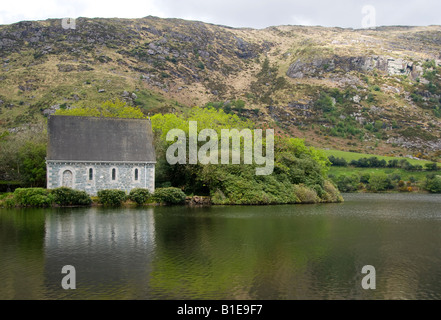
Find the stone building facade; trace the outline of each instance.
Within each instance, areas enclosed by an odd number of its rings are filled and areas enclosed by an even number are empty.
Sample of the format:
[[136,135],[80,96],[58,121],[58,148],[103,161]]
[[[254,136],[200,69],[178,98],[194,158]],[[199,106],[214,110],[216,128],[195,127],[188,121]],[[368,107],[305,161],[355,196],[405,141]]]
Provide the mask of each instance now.
[[128,193],[135,188],[148,188],[153,194],[155,179],[155,154],[153,144],[153,138],[150,121],[142,119],[125,119],[63,116],[50,116],[48,122],[48,150],[46,162],[47,166],[47,188],[52,189],[64,186],[85,191],[91,195],[96,195],[99,190],[108,189],[116,189],[123,190]]

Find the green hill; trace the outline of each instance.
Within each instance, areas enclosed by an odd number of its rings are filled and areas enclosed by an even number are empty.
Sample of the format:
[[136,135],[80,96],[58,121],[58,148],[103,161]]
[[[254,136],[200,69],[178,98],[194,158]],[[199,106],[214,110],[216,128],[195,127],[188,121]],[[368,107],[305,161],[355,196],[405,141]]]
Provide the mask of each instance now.
[[57,109],[101,104],[105,100],[120,98],[130,105],[139,105],[146,114],[183,112],[189,107],[210,104],[258,123],[265,123],[276,128],[279,133],[304,138],[308,144],[316,147],[392,156],[419,155],[430,160],[440,160],[441,138],[441,69],[440,65],[441,27],[384,27],[367,30],[315,27],[279,26],[258,30],[233,28],[193,21],[147,17],[140,19],[76,19],[76,29],[62,29],[61,20],[27,21],[0,26],[0,132],[16,132],[44,121],[45,117]]

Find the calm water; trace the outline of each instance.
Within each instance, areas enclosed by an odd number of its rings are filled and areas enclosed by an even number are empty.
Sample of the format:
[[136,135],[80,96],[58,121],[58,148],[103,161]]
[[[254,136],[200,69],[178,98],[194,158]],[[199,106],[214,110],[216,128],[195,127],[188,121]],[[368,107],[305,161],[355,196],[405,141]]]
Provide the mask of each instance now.
[[[441,299],[441,196],[433,195],[400,194],[388,195],[360,194],[346,195],[344,204],[193,208],[183,207],[160,207],[136,209],[105,209],[99,208],[6,210],[0,208],[0,299],[281,299]],[[64,290],[61,286],[62,275],[61,270],[65,264],[76,267],[76,290]],[[363,290],[361,283],[364,276],[361,272],[363,265],[373,265],[376,269],[376,290]]]

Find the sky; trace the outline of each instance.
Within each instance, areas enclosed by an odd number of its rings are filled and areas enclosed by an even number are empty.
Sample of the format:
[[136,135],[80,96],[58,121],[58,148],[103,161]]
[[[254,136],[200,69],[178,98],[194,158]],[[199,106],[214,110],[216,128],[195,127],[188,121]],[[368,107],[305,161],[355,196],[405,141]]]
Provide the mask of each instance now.
[[0,24],[9,24],[25,20],[43,20],[51,18],[62,18],[95,17],[110,18],[114,17],[123,18],[139,18],[151,15],[164,18],[180,18],[236,27],[262,28],[280,25],[317,25],[329,27],[360,28],[395,25],[425,26],[430,25],[441,25],[441,1],[437,0],[292,0],[164,0],[69,0],[2,0],[0,7]]

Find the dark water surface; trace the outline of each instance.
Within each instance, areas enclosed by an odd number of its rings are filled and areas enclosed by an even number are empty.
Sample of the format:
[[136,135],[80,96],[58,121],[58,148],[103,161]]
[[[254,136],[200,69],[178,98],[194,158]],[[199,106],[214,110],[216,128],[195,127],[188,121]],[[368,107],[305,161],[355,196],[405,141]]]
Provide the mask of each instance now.
[[[345,194],[345,203],[337,204],[307,205],[214,207],[191,208],[187,207],[163,207],[107,209],[97,208],[0,210],[0,299],[279,299],[441,299],[441,196],[414,194]],[[64,290],[60,284],[64,276],[61,271],[66,264],[76,268],[76,290]],[[364,275],[360,272],[366,264],[376,268],[376,290],[364,290],[361,285]]]

